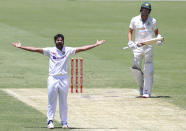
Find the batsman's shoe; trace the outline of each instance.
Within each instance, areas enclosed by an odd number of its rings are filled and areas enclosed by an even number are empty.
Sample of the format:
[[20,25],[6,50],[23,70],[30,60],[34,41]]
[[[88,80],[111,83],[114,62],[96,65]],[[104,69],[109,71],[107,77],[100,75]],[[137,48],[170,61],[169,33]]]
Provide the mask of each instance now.
[[146,98],[150,98],[151,97],[150,94],[143,94],[143,96],[141,97]]
[[67,122],[62,122],[62,128],[68,128],[68,126]]
[[139,90],[140,96],[144,95],[143,94],[143,88],[141,86]]
[[54,129],[54,125],[52,120],[49,120],[48,123],[48,129]]

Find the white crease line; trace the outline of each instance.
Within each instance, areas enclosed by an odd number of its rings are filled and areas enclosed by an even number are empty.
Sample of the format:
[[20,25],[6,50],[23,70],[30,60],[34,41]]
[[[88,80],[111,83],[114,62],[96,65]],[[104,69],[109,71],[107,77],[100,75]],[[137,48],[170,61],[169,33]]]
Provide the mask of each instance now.
[[3,89],[3,91],[4,91],[11,95],[12,96],[13,96],[21,101],[25,98],[21,96],[9,89]]
[[[26,97],[20,95],[13,91],[9,89],[0,89],[3,91],[16,98],[20,101],[27,105],[28,105],[35,109],[46,116],[46,110],[40,109],[42,108],[38,109],[40,108],[37,108],[42,106],[39,105],[31,100],[26,98]],[[59,118],[58,120],[56,116],[55,120],[59,122],[60,122]],[[46,106],[43,106],[41,107],[45,107]],[[57,113],[57,110],[56,111]]]

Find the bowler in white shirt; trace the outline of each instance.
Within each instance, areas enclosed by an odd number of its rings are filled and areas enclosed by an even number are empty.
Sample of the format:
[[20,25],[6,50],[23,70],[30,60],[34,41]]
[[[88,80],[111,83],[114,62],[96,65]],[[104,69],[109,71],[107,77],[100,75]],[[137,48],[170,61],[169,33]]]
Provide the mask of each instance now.
[[55,47],[40,48],[24,46],[19,42],[13,42],[12,45],[16,47],[27,51],[36,52],[43,54],[49,57],[49,68],[48,87],[48,105],[47,122],[49,130],[54,128],[54,123],[53,123],[56,110],[57,96],[59,96],[59,104],[60,112],[59,110],[61,120],[62,128],[68,128],[67,117],[67,110],[68,112],[67,105],[67,97],[69,84],[68,77],[68,60],[71,55],[75,55],[77,53],[91,49],[104,43],[105,43],[105,40],[97,40],[95,44],[88,45],[80,47],[75,48],[71,47],[68,47],[64,46],[64,37],[62,34],[58,34],[54,36]]

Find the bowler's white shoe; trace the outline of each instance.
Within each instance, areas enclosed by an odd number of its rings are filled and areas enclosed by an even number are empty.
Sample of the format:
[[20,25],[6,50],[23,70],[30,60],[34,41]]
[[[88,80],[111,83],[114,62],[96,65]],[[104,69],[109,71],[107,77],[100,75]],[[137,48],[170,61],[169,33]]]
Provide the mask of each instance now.
[[68,127],[67,123],[66,125],[62,125],[62,128],[68,128]]
[[143,94],[143,96],[141,97],[146,98],[150,98],[151,97],[150,94]]
[[52,120],[49,120],[48,123],[48,129],[54,129],[54,125]]
[[68,128],[68,125],[66,121],[63,121],[62,124],[62,128]]

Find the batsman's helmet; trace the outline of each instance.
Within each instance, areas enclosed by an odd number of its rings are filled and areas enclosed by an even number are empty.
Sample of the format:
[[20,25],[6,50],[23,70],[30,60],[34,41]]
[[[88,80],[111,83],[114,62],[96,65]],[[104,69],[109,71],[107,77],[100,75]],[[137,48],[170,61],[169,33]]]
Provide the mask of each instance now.
[[151,11],[151,4],[149,2],[145,2],[143,3],[142,3],[140,11],[141,13],[142,8],[149,9],[149,15]]

